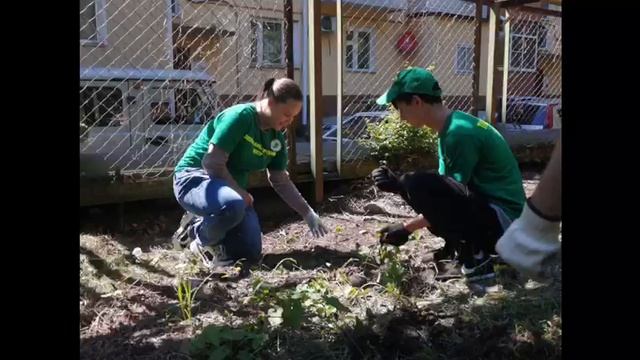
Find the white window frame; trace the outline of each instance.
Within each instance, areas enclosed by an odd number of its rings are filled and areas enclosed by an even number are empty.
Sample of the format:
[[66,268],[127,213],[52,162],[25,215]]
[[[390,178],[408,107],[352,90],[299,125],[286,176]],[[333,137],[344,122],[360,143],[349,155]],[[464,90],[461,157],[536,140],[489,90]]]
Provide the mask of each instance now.
[[[173,18],[180,18],[181,16],[182,9],[181,5],[180,0],[169,0],[169,5],[171,14]],[[175,6],[175,12],[174,9],[174,4]]]
[[[344,57],[345,55],[344,63],[345,69],[350,72],[364,72],[366,73],[375,72],[375,38],[373,29],[369,28],[353,28],[346,31],[344,35],[345,42]],[[368,33],[370,42],[369,47],[369,69],[361,69],[357,68],[358,62],[358,46],[357,35],[362,32]],[[352,56],[352,65],[355,67],[347,67],[347,51],[346,49],[348,45],[351,45],[353,49]],[[353,32],[354,34],[352,40],[346,40],[348,32]]]
[[[534,35],[521,34],[517,33],[511,33],[510,50],[510,55],[509,66],[510,70],[516,71],[527,72],[535,72],[537,69],[538,47],[538,37]],[[513,58],[516,53],[513,49],[513,45],[516,38],[528,39],[535,44],[533,67],[527,68],[520,66],[518,67],[513,65]],[[518,50],[517,54],[525,54],[527,53]],[[521,66],[525,62],[521,60]]]
[[[250,59],[252,65],[256,67],[281,68],[285,67],[285,46],[284,21],[279,19],[261,18],[255,18],[250,21],[257,23],[256,29],[258,30],[256,34],[253,34],[253,39],[250,33],[250,41],[256,40],[256,59]],[[264,41],[263,28],[265,22],[272,23],[277,23],[281,25],[281,36],[280,63],[274,63],[266,62],[263,58]]]
[[104,0],[94,0],[95,9],[96,35],[97,39],[80,39],[80,44],[83,46],[106,46],[107,30],[107,22],[106,9],[105,5]]
[[300,21],[294,20],[293,31],[293,53],[294,69],[301,69],[302,59],[302,25]]
[[548,50],[549,48],[550,42],[549,40],[550,28],[546,23],[542,22],[539,26],[537,33],[538,37],[538,50]]
[[[473,45],[465,44],[458,44],[456,49],[455,66],[455,73],[459,75],[466,75],[473,74],[473,57],[474,53],[473,52],[474,48]],[[471,51],[471,55],[470,68],[462,68],[462,65],[459,60],[460,60],[459,54],[461,50],[467,51]]]

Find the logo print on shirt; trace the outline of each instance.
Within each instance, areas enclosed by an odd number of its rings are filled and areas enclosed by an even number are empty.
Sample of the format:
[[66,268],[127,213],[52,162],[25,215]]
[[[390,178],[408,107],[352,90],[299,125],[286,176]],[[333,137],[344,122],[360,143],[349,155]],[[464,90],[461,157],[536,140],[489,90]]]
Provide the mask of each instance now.
[[277,139],[275,139],[271,141],[270,146],[273,151],[277,152],[281,150],[282,146],[281,141]]

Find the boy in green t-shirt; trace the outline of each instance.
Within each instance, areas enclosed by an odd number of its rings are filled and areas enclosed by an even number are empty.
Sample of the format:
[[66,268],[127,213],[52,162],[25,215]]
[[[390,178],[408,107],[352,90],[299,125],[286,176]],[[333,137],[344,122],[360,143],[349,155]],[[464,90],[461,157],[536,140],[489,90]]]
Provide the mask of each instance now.
[[389,90],[377,100],[378,104],[392,104],[400,113],[400,117],[414,127],[426,126],[438,132],[438,144],[439,166],[438,172],[412,172],[397,178],[387,167],[380,167],[372,173],[376,186],[382,190],[400,194],[420,215],[406,223],[394,224],[381,229],[381,242],[399,246],[405,243],[412,232],[425,226],[435,235],[442,237],[445,241],[445,247],[433,256],[436,261],[453,261],[462,263],[461,271],[470,281],[494,277],[493,264],[496,257],[495,243],[512,221],[521,214],[525,200],[525,195],[520,171],[516,160],[504,138],[488,123],[464,112],[451,110],[442,103],[442,90],[431,72],[421,68],[408,68],[398,74]]

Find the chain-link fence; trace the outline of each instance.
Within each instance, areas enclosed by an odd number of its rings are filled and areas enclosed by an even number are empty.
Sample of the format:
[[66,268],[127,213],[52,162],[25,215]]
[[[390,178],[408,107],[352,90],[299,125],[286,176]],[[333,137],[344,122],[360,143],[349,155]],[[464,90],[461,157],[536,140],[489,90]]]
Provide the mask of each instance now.
[[[387,109],[376,105],[375,100],[391,83],[397,72],[409,65],[432,69],[443,90],[445,103],[451,108],[470,112],[476,105],[482,116],[490,117],[483,109],[485,97],[501,93],[504,56],[508,57],[506,122],[516,124],[518,129],[546,129],[560,126],[561,104],[561,18],[558,11],[549,11],[543,2],[531,4],[535,9],[513,7],[498,10],[498,34],[489,34],[489,7],[485,4],[480,11],[481,20],[476,19],[476,4],[472,1],[448,0],[414,0],[406,1],[380,0],[363,2],[343,1],[344,30],[343,103],[343,161],[359,164],[368,153],[358,140],[366,136],[366,123],[380,121],[388,114]],[[496,78],[494,94],[486,94],[487,71],[493,71]],[[481,69],[477,79],[479,92],[474,100],[473,87],[475,69]],[[488,40],[495,36],[497,53],[489,54]],[[493,69],[486,68],[487,58],[492,55],[496,61]],[[505,39],[505,22],[510,24],[509,38]],[[480,51],[480,64],[474,63],[476,50]],[[327,138],[334,139],[338,130],[333,130]],[[497,121],[503,122],[499,106]],[[517,141],[525,141],[531,137],[525,136]],[[353,3],[362,3],[368,6],[357,6]],[[499,105],[502,97],[497,95]]]
[[[286,24],[293,28],[294,79],[304,87],[308,44],[304,1],[292,1],[293,24],[287,24],[283,0],[80,0],[80,150],[88,172],[116,171],[148,178],[165,178],[208,120],[226,106],[250,100],[258,94],[266,78],[286,76]],[[342,0],[342,69],[337,68],[336,6],[334,1],[322,1],[321,33],[323,106],[325,111],[323,131],[325,161],[335,160],[337,136],[336,124],[325,120],[336,112],[331,99],[341,99],[343,162],[356,167],[368,154],[360,144],[367,121],[380,121],[388,110],[375,104],[375,99],[387,89],[398,72],[408,65],[431,68],[438,79],[448,107],[465,111],[481,108],[486,92],[488,41],[488,7],[483,5],[481,22],[476,21],[476,2],[461,0]],[[555,115],[561,99],[561,17],[515,7],[501,13],[510,24],[506,122],[533,126],[557,124]],[[309,143],[299,137],[298,162],[307,162],[310,156]],[[342,93],[337,93],[336,73],[342,73]],[[476,74],[480,91],[474,95],[473,85]],[[477,43],[480,47],[480,64],[475,64]],[[497,44],[505,39],[497,36]]]
[[85,158],[101,164],[99,171],[119,171],[147,178],[167,176],[206,122],[224,107],[251,99],[259,93],[265,79],[286,76],[284,4],[282,0],[262,1],[100,0],[80,0],[80,60],[81,66],[80,103],[81,153]]
[[561,96],[562,92],[561,81],[561,17],[527,11],[522,9],[515,8],[508,11],[507,19],[510,23],[510,42],[508,69],[506,116],[506,122],[516,124],[521,128],[530,129],[541,129],[559,127],[560,123]]
[[377,106],[374,100],[388,88],[399,71],[408,66],[414,66],[432,69],[443,90],[444,100],[450,107],[465,111],[471,111],[473,96],[474,53],[476,23],[475,19],[476,5],[472,2],[453,0],[425,0],[403,1],[388,0],[384,1],[368,1],[369,6],[357,6],[350,1],[343,1],[345,55],[343,73],[344,84],[343,93],[343,158],[345,162],[360,162],[367,152],[357,141],[366,135],[366,122],[381,121],[388,113],[386,107]]

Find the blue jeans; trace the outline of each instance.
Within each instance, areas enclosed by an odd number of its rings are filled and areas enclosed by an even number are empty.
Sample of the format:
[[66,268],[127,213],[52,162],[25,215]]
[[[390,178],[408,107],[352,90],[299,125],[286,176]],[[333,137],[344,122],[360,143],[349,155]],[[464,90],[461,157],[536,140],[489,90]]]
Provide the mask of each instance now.
[[262,246],[261,230],[257,214],[253,208],[246,205],[240,194],[228,186],[227,182],[221,179],[210,177],[203,168],[188,168],[174,175],[173,187],[175,196],[179,204],[187,211],[198,217],[193,229],[196,240],[203,246],[221,245],[224,253],[228,259],[235,260],[243,258],[250,260],[257,260],[261,254]]

